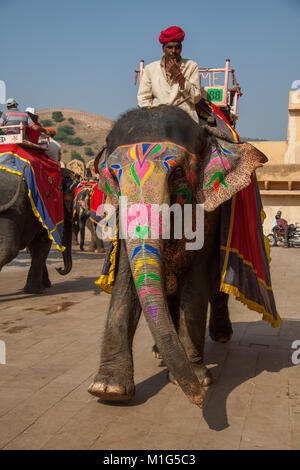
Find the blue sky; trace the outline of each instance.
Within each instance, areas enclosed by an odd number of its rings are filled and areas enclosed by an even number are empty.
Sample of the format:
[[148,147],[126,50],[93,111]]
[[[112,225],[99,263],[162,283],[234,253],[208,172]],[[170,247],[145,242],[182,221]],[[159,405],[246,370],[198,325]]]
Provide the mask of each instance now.
[[243,93],[239,103],[239,119],[237,130],[240,135],[275,140],[285,140],[287,129],[288,97],[292,82],[300,78],[300,0],[253,0],[249,2],[234,0],[173,0],[169,3],[158,0],[52,0],[48,3],[37,0],[0,0],[1,54],[0,79],[6,82],[7,97],[15,97],[22,108],[33,106],[37,108],[64,107],[79,109],[116,119],[123,112],[136,106],[137,87],[133,85],[134,71],[142,58],[148,63],[161,57],[161,46],[158,41],[160,31],[171,25],[178,25],[186,31],[182,56],[195,60],[200,67],[224,67],[226,57],[230,59]]

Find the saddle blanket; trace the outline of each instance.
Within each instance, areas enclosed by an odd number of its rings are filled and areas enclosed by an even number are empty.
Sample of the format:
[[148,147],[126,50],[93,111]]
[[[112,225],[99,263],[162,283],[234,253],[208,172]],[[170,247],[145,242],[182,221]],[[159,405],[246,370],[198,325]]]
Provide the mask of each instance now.
[[98,184],[96,184],[92,187],[91,191],[90,212],[90,220],[98,224],[98,223],[102,218],[101,216],[102,212],[102,208],[104,201],[104,193],[98,188]]
[[28,196],[30,200],[33,212],[47,232],[49,238],[53,241],[56,248],[62,251],[66,248],[62,244],[63,225],[64,219],[63,194],[62,181],[60,165],[56,162],[48,158],[43,150],[26,149],[14,144],[0,146],[0,169],[21,176],[24,169],[24,178],[26,181],[28,189]]

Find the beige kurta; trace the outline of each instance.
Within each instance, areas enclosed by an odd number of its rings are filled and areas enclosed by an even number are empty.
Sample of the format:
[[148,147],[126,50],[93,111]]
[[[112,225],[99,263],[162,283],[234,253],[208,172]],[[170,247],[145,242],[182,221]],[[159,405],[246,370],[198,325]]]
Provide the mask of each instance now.
[[163,60],[152,62],[145,67],[138,93],[138,107],[150,106],[155,107],[163,104],[170,105],[174,105],[179,107],[186,111],[196,122],[199,122],[198,116],[195,109],[195,104],[200,100],[201,96],[200,81],[197,62],[187,59],[180,59],[179,65],[185,80],[184,90],[181,90],[178,82],[171,83],[167,78]]

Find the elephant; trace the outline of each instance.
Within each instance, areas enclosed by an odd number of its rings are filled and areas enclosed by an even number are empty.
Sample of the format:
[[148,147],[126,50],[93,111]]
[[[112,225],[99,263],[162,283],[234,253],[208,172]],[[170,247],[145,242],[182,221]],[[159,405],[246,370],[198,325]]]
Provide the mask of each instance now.
[[[27,183],[23,177],[25,165],[21,176],[6,171],[1,169],[0,174],[1,187],[0,224],[0,272],[2,267],[16,258],[20,250],[27,248],[31,256],[31,264],[24,289],[24,293],[38,294],[42,294],[46,288],[50,288],[51,284],[46,266],[46,262],[51,246],[52,242],[49,238],[46,230],[33,212],[28,193]],[[73,173],[69,170],[62,167],[62,188],[64,192],[64,225],[62,239],[62,243],[65,247],[63,254],[64,267],[56,270],[62,275],[68,274],[72,268],[72,258],[71,254],[72,238],[72,205],[74,193],[74,186]]]
[[90,219],[91,188],[88,187],[79,192],[77,197],[76,202],[75,208],[73,212],[73,226],[74,242],[78,244],[78,232],[80,235],[80,243],[79,241],[80,250],[84,252],[85,232],[86,227],[90,230],[91,234],[91,241],[90,245],[91,249],[95,251],[95,253],[102,253],[106,250],[104,250],[103,240],[97,237],[96,230],[97,224]]
[[[204,362],[205,331],[209,299],[212,307],[211,331],[217,340],[219,326],[229,338],[231,329],[227,304],[227,295],[219,292],[219,239],[220,205],[249,184],[252,172],[268,160],[265,155],[247,143],[232,143],[218,131],[199,125],[182,110],[175,107],[165,105],[150,109],[139,109],[128,111],[116,123],[107,137],[107,148],[99,160],[99,188],[107,194],[107,201],[120,213],[125,213],[128,223],[120,221],[120,231],[128,228],[127,233],[119,235],[119,243],[116,276],[102,342],[99,370],[88,390],[91,394],[106,400],[130,400],[135,393],[132,345],[134,335],[142,310],[145,316],[156,345],[168,369],[171,380],[179,385],[190,401],[203,408],[206,387],[211,384],[212,378]],[[141,214],[161,205],[171,206],[176,203],[184,212],[190,207],[194,238],[198,206],[204,208],[202,226],[204,237],[203,245],[194,249],[187,242],[193,238],[189,232],[178,237],[175,233],[177,215],[171,218],[170,237],[163,237],[160,227],[161,220],[158,216],[158,234],[151,214],[145,223]],[[207,169],[212,153],[223,144],[232,158],[219,157],[217,179]],[[122,195],[127,197],[127,209],[121,209]],[[133,206],[139,208],[134,217],[131,210]],[[178,227],[185,225],[182,219]]]

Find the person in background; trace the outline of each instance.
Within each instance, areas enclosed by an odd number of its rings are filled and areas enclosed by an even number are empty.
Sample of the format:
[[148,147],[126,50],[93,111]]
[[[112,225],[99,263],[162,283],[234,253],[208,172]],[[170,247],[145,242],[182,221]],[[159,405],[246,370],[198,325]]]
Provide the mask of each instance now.
[[60,163],[61,159],[61,146],[58,142],[54,140],[56,133],[55,129],[48,127],[45,128],[50,132],[50,136],[49,149],[45,152],[49,158],[57,162],[58,163]]
[[287,248],[289,247],[288,242],[288,240],[289,226],[287,221],[281,217],[282,213],[281,211],[278,211],[275,216],[276,221],[276,225],[273,228],[273,230],[279,228],[283,229],[284,231],[284,247]]
[[27,139],[31,142],[35,144],[38,144],[41,133],[48,135],[49,135],[48,131],[44,128],[42,126],[38,121],[39,117],[36,113],[34,108],[30,107],[27,107],[25,111],[28,115],[30,119],[33,123],[33,125],[27,127],[26,132]]
[[[21,123],[23,123],[25,129],[31,128],[34,126],[34,122],[32,120],[26,112],[22,112],[18,109],[18,105],[17,101],[13,98],[9,98],[6,102],[7,111],[3,112],[0,118],[0,127],[9,126],[20,126]],[[6,129],[6,134],[19,134],[19,128],[12,128],[10,129]]]

